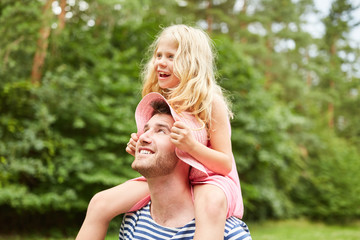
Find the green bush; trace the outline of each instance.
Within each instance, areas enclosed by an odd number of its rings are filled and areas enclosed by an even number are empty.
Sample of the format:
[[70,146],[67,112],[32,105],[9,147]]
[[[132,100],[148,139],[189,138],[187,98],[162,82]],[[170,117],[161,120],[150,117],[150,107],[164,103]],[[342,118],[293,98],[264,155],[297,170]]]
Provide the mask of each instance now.
[[321,220],[329,222],[340,222],[344,223],[360,217],[360,210],[359,206],[360,198],[360,187],[358,183],[360,179],[359,173],[360,169],[359,153],[357,151],[356,147],[350,145],[343,140],[337,138],[330,132],[324,132],[319,134],[318,142],[313,144],[318,148],[309,152],[309,157],[303,170],[301,178],[297,186],[292,193],[295,201],[301,214],[305,215],[317,220]]

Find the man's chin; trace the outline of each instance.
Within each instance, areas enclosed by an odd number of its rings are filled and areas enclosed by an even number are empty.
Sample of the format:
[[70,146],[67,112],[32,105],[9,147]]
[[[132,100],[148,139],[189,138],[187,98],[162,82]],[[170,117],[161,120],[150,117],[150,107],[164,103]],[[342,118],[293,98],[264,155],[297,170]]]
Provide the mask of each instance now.
[[139,169],[140,165],[138,161],[136,160],[132,163],[131,167],[135,170],[137,171]]
[[148,164],[146,164],[146,160],[144,159],[138,159],[134,161],[131,166],[135,171],[137,171],[142,174],[141,172],[143,169],[147,169],[148,168]]

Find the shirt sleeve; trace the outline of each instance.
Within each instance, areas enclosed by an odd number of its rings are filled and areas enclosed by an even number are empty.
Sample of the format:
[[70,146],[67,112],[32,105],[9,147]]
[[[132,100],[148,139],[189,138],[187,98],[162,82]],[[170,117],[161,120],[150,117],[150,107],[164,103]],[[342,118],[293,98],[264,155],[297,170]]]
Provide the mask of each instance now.
[[239,219],[232,217],[227,220],[227,221],[225,229],[225,234],[224,239],[227,240],[252,240],[248,227],[245,222],[244,222]]

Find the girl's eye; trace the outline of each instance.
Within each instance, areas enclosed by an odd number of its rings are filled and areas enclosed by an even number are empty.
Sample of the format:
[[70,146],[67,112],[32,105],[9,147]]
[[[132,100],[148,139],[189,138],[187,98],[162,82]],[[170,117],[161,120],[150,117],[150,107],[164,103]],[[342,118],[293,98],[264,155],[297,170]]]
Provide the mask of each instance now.
[[169,58],[172,59],[174,58],[174,55],[170,55]]
[[161,58],[162,55],[159,53],[157,54],[156,55],[157,58]]

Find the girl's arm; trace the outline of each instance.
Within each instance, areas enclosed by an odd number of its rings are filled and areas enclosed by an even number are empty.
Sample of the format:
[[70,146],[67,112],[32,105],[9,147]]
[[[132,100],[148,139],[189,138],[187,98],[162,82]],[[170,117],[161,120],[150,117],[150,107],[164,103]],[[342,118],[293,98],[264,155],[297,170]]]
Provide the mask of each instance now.
[[178,147],[191,155],[205,166],[212,171],[222,175],[226,175],[229,174],[232,168],[232,151],[231,144],[230,127],[226,105],[220,97],[216,97],[213,102],[212,118],[209,131],[211,148],[204,145],[195,140],[191,133],[191,130],[183,123],[178,121],[174,123],[172,137],[172,142]]

